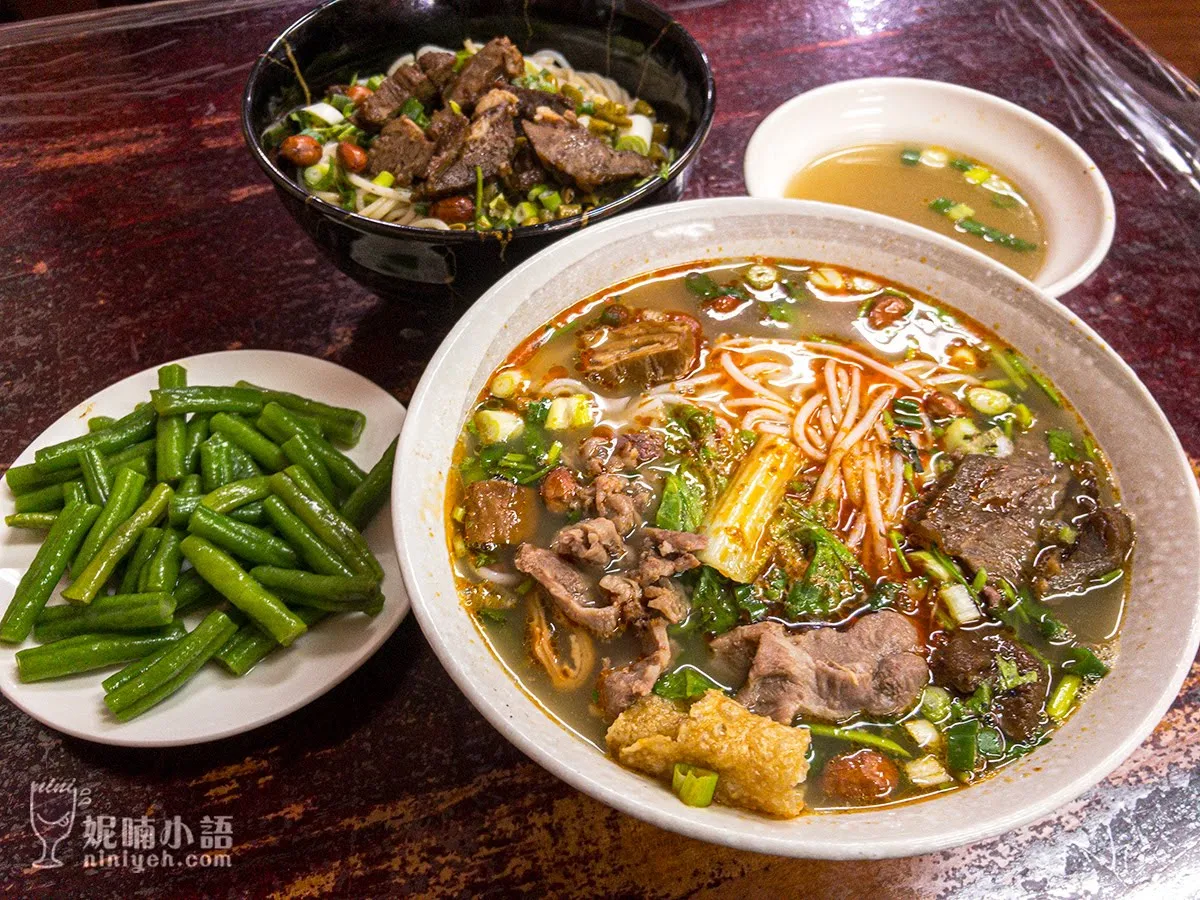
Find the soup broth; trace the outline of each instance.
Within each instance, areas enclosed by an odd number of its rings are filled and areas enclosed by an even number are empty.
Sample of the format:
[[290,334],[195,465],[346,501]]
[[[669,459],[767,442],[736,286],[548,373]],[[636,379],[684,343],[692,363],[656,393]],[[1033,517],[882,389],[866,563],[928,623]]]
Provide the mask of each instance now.
[[786,197],[835,203],[878,212],[928,228],[982,252],[1029,278],[1035,277],[1044,264],[1046,239],[1040,217],[1014,183],[977,160],[939,148],[924,148],[902,143],[881,143],[851,147],[828,154],[799,171],[786,188]]
[[[1056,389],[1013,350],[976,323],[921,294],[871,275],[802,261],[738,260],[693,265],[641,277],[572,306],[524,342],[496,372],[464,431],[448,488],[447,514],[462,598],[510,675],[553,717],[582,738],[651,775],[673,771],[676,790],[688,803],[692,768],[713,776],[717,799],[779,815],[904,801],[973,783],[1045,742],[1112,661],[1123,604],[1130,533],[1102,452]],[[656,715],[693,715],[706,691],[734,696],[755,714],[749,727],[808,732],[808,776],[799,799],[785,804],[730,798],[737,772],[686,755],[666,770],[634,762],[613,734],[656,702]],[[870,652],[886,657],[898,639],[913,645],[894,657],[918,671],[906,697],[854,701],[779,706],[762,686],[781,672],[766,672],[764,628],[793,648],[817,639],[846,643],[883,624],[898,631]],[[1012,537],[1027,559],[985,545],[1000,523],[1005,479],[1022,480],[1013,516],[1055,494],[1028,534]],[[679,372],[627,366],[646,347],[651,327],[695,341],[696,353]],[[962,495],[986,521],[982,538],[954,534],[955,492],[975,468],[985,474]],[[743,504],[763,506],[763,526],[747,547],[727,546],[723,521],[736,517],[738,535],[754,529]],[[607,515],[620,533],[571,544],[571,531]],[[640,341],[613,354],[632,381],[612,378],[601,353],[635,331]],[[1106,557],[1079,576],[1085,545],[1111,540]],[[555,591],[573,578],[592,604],[579,609]],[[742,638],[758,647],[751,672],[731,661]],[[626,586],[645,604],[613,626]],[[663,535],[708,541],[702,550],[679,551]],[[770,452],[788,461],[781,477],[761,465]],[[629,503],[615,505],[602,479],[612,479]],[[613,688],[639,679],[641,692],[631,699]],[[759,498],[773,478],[780,484],[770,501]],[[875,684],[903,678],[875,670]]]

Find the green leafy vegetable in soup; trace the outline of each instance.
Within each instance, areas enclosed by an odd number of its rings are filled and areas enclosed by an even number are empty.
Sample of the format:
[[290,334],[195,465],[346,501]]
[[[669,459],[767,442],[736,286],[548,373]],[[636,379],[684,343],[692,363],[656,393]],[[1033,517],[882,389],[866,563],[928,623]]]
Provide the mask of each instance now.
[[573,306],[525,341],[495,373],[464,429],[447,492],[453,551],[465,602],[506,667],[549,713],[622,764],[659,779],[689,805],[732,804],[771,815],[898,802],[975,783],[1046,742],[1112,666],[1134,536],[1103,454],[1061,395],[1033,365],[974,322],[907,288],[873,275],[807,262],[757,259],[702,263],[636,278]]

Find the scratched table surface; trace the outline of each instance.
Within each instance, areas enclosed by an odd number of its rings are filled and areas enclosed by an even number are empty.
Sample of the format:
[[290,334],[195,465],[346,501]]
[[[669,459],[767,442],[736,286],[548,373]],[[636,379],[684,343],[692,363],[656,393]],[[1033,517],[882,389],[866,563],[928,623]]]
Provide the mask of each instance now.
[[[411,618],[358,674],[299,713],[246,735],[194,748],[150,751],[109,748],[62,737],[0,700],[0,888],[24,896],[460,895],[763,896],[881,897],[1175,896],[1200,895],[1200,668],[1194,669],[1172,709],[1147,742],[1107,780],[1049,818],[986,843],[920,858],[842,863],[780,859],[711,846],[666,833],[607,808],[547,775],[503,740],[454,688]],[[241,144],[238,96],[256,53],[306,6],[289,0],[185,0],[0,28],[0,460],[10,460],[64,409],[117,378],[182,355],[236,347],[269,347],[321,356],[355,369],[406,401],[445,329],[402,302],[382,302],[335,271],[288,218]],[[688,191],[691,197],[742,194],[741,155],[753,128],[777,103],[822,83],[860,76],[909,75],[954,81],[1014,100],[1067,130],[1097,162],[1113,187],[1119,221],[1114,248],[1096,274],[1063,299],[1106,338],[1149,385],[1193,458],[1200,456],[1200,104],[1196,89],[1083,0],[749,0],[675,3],[673,10],[710,53],[720,94],[716,123]],[[30,783],[73,780],[80,798],[72,833],[56,847],[62,868],[32,868],[40,847],[29,822]],[[150,824],[156,841],[229,855],[228,868],[188,867],[179,852],[171,869],[83,866],[88,843],[135,849]]]

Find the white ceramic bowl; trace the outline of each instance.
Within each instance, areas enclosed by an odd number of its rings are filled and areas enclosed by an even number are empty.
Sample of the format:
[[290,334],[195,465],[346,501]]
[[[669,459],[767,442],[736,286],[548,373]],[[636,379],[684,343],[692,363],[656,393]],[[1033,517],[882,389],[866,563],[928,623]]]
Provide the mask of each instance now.
[[[924,229],[851,208],[799,201],[732,198],[688,202],[636,212],[582,231],[513,270],[470,309],[433,358],[412,400],[398,450],[392,505],[399,558],[415,613],[429,642],[458,686],[501,733],[550,772],[603,802],[659,826],[712,842],[765,853],[824,858],[872,858],[928,852],[989,837],[1035,819],[1070,800],[1108,774],[1146,737],[1172,702],[1195,654],[1200,633],[1198,549],[1200,545],[1200,497],[1186,458],[1163,414],[1133,373],[1099,337],[1055,300],[1003,266]],[[946,301],[995,330],[1050,375],[1079,409],[1114,463],[1126,505],[1137,522],[1138,536],[1129,606],[1116,667],[1049,744],[979,785],[941,797],[885,809],[777,821],[729,808],[692,809],[681,804],[664,785],[621,768],[550,718],[518,687],[490,651],[456,596],[444,524],[444,495],[451,454],[466,415],[493,368],[523,339],[568,305],[639,272],[701,259],[755,255],[817,260],[876,273]]]
[[1046,263],[1033,281],[1053,296],[1060,296],[1091,275],[1110,249],[1115,226],[1114,202],[1104,176],[1084,151],[1063,132],[1039,116],[996,96],[945,82],[908,78],[870,78],[834,83],[800,94],[775,109],[757,128],[748,145],[744,160],[744,177],[750,197],[782,198],[789,181],[800,169],[833,151],[867,143],[899,141],[942,146],[985,161],[1017,183],[1043,219],[1047,240]]

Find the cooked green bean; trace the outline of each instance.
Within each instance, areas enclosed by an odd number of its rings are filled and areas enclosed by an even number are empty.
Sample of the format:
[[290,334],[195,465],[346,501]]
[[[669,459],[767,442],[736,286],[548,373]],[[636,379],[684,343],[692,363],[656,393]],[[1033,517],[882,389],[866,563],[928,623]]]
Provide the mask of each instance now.
[[192,474],[199,472],[199,461],[200,445],[210,436],[209,421],[209,415],[198,414],[189,419],[186,426],[185,444],[183,460],[183,468],[186,473]]
[[154,408],[161,415],[227,412],[254,415],[260,412],[265,401],[260,391],[234,387],[196,386],[153,390],[151,394]]
[[[298,486],[298,479],[308,480],[303,472],[291,466],[287,471],[271,476],[272,488],[276,494],[304,523],[322,541],[331,547],[355,573],[382,577],[382,571],[368,548],[364,554],[362,539],[349,523],[344,520],[324,498],[312,495]],[[312,492],[320,494],[313,485]]]
[[45,472],[76,467],[78,454],[84,448],[93,447],[103,454],[110,454],[145,440],[154,434],[157,415],[151,406],[135,410],[108,428],[40,449],[35,452],[35,466]]
[[159,520],[165,513],[173,492],[168,484],[160,483],[154,487],[145,501],[134,513],[114,530],[80,574],[63,593],[64,598],[78,602],[89,603],[98,593],[111,576],[119,562],[128,554],[145,530]]
[[262,505],[261,501],[255,501],[228,512],[228,517],[237,521],[257,526],[262,525],[267,521],[265,510]]
[[[315,455],[325,464],[335,484],[348,492],[353,491],[365,478],[365,473],[352,461],[333,446],[313,428],[300,420],[295,414],[275,403],[268,403],[265,407],[259,421],[266,424],[274,434],[283,434],[290,438],[298,435],[302,435]],[[329,499],[334,500],[333,496],[329,494]]]
[[[175,483],[187,473],[185,462],[187,438],[187,424],[185,414],[160,415],[156,427],[156,454],[158,478],[163,481]],[[184,388],[187,383],[187,372],[181,365],[169,364],[158,369],[158,383],[160,389],[175,389]]]
[[265,565],[277,565],[284,568],[296,568],[300,563],[298,555],[285,541],[256,526],[237,521],[200,505],[195,511],[188,523],[189,533],[202,537],[229,552],[249,562]]
[[182,553],[179,547],[184,535],[180,529],[169,527],[164,530],[154,553],[146,564],[141,579],[140,587],[146,592],[173,591],[178,580],[182,564]]
[[17,513],[5,516],[5,524],[9,527],[31,529],[50,529],[60,514],[56,511],[45,511],[43,512]]
[[18,651],[15,655],[20,679],[24,682],[39,681],[94,670],[139,659],[177,640],[185,631],[183,626],[176,622],[153,634],[98,634],[82,635]]
[[99,507],[91,504],[75,504],[65,509],[59,515],[30,566],[22,576],[0,623],[0,641],[18,643],[25,639],[64,573],[70,560],[101,511]]
[[369,576],[328,576],[264,565],[253,568],[250,574],[266,588],[295,599],[304,606],[311,606],[332,611],[357,610],[371,605],[379,585],[378,580]]
[[395,437],[368,474],[365,480],[354,490],[341,507],[341,513],[349,522],[361,531],[366,527],[386,502],[388,498],[391,486],[396,446],[399,439]]
[[37,618],[33,633],[36,640],[43,643],[83,634],[140,631],[162,627],[170,624],[175,610],[175,601],[171,594],[163,592],[120,594],[99,597],[89,606],[62,605],[45,607]]
[[247,453],[234,443],[230,448],[234,479],[241,479],[265,475],[263,468]]
[[[280,646],[276,641],[253,623],[246,623],[214,654],[214,659],[222,665],[232,674],[239,677],[246,674],[260,661]],[[327,615],[325,611],[309,607],[302,607],[293,611],[309,628]]]
[[51,485],[17,496],[14,501],[14,509],[17,513],[53,511],[65,506],[64,493],[66,489],[64,484]]
[[254,477],[233,481],[203,496],[200,503],[215,512],[228,513],[251,502],[263,499],[271,495],[270,481],[267,476],[256,476]]
[[263,503],[268,518],[280,534],[300,555],[308,566],[318,574],[351,576],[353,572],[337,554],[334,550],[322,541],[277,497],[272,496],[265,499]]
[[216,593],[208,583],[192,568],[182,572],[177,582],[173,595],[176,606],[176,615],[181,615],[203,605],[218,600],[220,595]]
[[87,424],[89,432],[99,431],[110,427],[116,423],[117,419],[109,416],[97,415],[88,419]]
[[[14,495],[18,496],[53,485],[81,478],[81,473],[77,466],[70,467],[46,473],[32,463],[10,467],[5,474],[5,480]],[[119,468],[125,465],[143,466],[143,474],[147,474],[146,457],[154,453],[154,440],[137,443],[105,459],[105,467],[114,475]]]
[[178,528],[186,528],[187,522],[195,508],[199,504],[202,494],[201,476],[195,474],[189,474],[180,480],[169,507],[168,522],[171,527]]
[[103,544],[118,526],[132,515],[146,480],[146,476],[128,467],[124,467],[116,473],[109,499],[80,547],[70,567],[72,577],[77,576],[92,559]]
[[297,434],[304,434],[308,436],[325,437],[320,424],[311,418],[287,409],[277,403],[269,402],[264,405],[263,410],[255,421],[256,426],[273,440],[280,443]]
[[306,630],[305,624],[280,601],[256,581],[230,556],[208,541],[191,534],[182,543],[183,553],[202,578],[285,647]]
[[81,481],[71,481],[63,483],[63,494],[64,506],[67,506],[78,503],[84,503],[88,502],[88,498],[86,489]]
[[101,687],[106,693],[114,690],[136,677],[165,654],[174,645],[174,641],[161,647],[148,655],[133,661],[101,682]]
[[315,452],[305,435],[299,433],[290,437],[282,445],[283,450],[290,462],[303,468],[317,485],[326,497],[333,498],[337,496],[333,482],[328,469],[324,463]]
[[138,540],[127,564],[118,587],[118,593],[131,594],[139,591],[142,573],[146,564],[155,551],[160,541],[162,534],[162,529],[151,527],[143,531]]
[[354,547],[372,574],[380,580],[383,576],[383,571],[364,536],[344,518],[330,500],[322,495],[318,487],[303,470],[295,466],[291,466],[283,472],[290,477],[300,491],[313,501],[323,508],[334,524]]
[[104,702],[121,721],[131,718],[173,693],[236,631],[237,627],[227,615],[220,611],[212,611],[204,620],[160,657],[136,676],[105,695]]
[[[362,412],[353,409],[333,406],[292,393],[261,388],[257,388],[266,401],[276,403],[292,411],[305,415],[320,423],[321,429],[333,439],[349,447],[356,445],[366,424],[366,417]],[[238,381],[238,387],[254,388],[255,386],[245,381]]]
[[210,428],[215,432],[222,434],[233,444],[240,448],[270,471],[279,471],[287,465],[288,461],[281,448],[240,416],[219,412],[210,419]]
[[102,506],[106,503],[112,486],[112,477],[104,463],[103,457],[95,447],[82,450],[79,455],[79,463],[82,477],[82,481],[90,502]]
[[232,469],[232,461],[229,451],[229,442],[219,434],[214,434],[200,446],[200,466],[204,492],[208,493],[233,480]]

